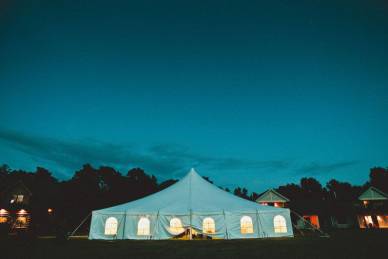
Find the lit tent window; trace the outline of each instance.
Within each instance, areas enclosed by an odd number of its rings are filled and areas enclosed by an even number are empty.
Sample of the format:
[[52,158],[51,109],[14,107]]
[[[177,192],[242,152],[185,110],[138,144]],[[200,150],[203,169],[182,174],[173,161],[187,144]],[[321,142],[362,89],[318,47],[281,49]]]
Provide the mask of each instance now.
[[138,224],[138,228],[137,235],[150,235],[150,220],[148,218],[144,217],[143,217],[139,220]]
[[118,222],[116,218],[112,217],[110,217],[106,220],[105,225],[105,235],[116,235],[117,233]]
[[252,218],[248,216],[243,216],[240,221],[241,230],[241,234],[252,234],[253,232],[253,227]]
[[173,234],[178,235],[176,234],[180,234],[185,231],[184,230],[182,223],[180,219],[175,217],[170,220],[170,232]]
[[215,232],[215,223],[214,219],[210,218],[212,217],[208,217],[203,220],[203,233],[208,234],[214,234]]
[[284,217],[280,215],[276,215],[278,216],[275,216],[273,222],[274,220],[274,232],[277,233],[285,233],[287,232],[287,228],[286,221]]

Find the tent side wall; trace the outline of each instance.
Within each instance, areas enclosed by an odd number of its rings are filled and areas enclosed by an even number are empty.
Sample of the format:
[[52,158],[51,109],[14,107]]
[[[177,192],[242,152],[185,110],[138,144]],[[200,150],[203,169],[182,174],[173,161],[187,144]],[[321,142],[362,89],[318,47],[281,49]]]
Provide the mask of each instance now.
[[[125,213],[102,213],[93,211],[92,216],[89,234],[89,239],[109,240],[124,239],[124,232],[125,228],[124,224],[125,220]],[[106,234],[106,226],[108,218],[114,218],[116,221],[116,234],[110,234]],[[115,222],[111,222],[113,223],[110,230],[113,233]]]
[[[271,237],[293,237],[293,232],[291,219],[289,209],[278,209],[273,211],[237,212],[199,213],[193,213],[190,215],[179,215],[152,213],[140,213],[98,212],[93,212],[91,226],[89,235],[89,239],[101,239],[105,240],[126,239],[170,239],[178,233],[173,233],[170,227],[170,221],[174,218],[179,218],[183,229],[191,227],[199,233],[203,233],[203,220],[209,217],[213,219],[215,224],[215,232],[206,234],[214,238],[229,239],[262,238]],[[117,219],[117,230],[115,235],[105,234],[107,221],[110,217]],[[252,223],[251,230],[246,233],[242,233],[241,219],[244,217],[251,219],[247,221]],[[139,234],[139,223],[142,218],[147,218],[149,223],[147,231]],[[280,226],[275,232],[275,225],[274,221],[277,216],[281,216],[284,220],[284,226]]]
[[[279,211],[263,212],[259,211],[257,212],[258,216],[258,220],[260,225],[260,237],[262,238],[273,237],[293,237],[293,231],[291,218],[289,209],[284,209]],[[278,217],[276,216],[281,216],[285,221],[285,226],[286,227],[278,226],[278,231],[279,232],[275,231],[275,217]]]
[[[226,213],[226,221],[227,229],[226,238],[229,239],[233,239],[254,238],[260,238],[260,226],[258,222],[258,217],[256,212],[250,212],[248,213]],[[252,229],[249,229],[249,231],[244,231],[250,233],[242,233],[241,225],[241,221],[242,217],[250,217],[247,219],[250,219],[252,224]]]

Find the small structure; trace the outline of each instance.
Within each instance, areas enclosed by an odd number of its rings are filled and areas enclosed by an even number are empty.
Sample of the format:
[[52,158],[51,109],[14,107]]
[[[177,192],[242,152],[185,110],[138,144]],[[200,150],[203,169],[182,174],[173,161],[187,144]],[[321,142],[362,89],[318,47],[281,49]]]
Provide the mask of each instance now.
[[357,217],[358,223],[360,228],[388,228],[388,195],[378,189],[374,187],[371,187],[368,189],[357,198],[362,203],[358,206],[359,208]]
[[[300,228],[310,228],[312,224],[315,227],[319,229],[320,227],[319,218],[317,214],[312,210],[307,209],[311,206],[306,206],[307,203],[304,203],[303,206],[299,206],[299,203],[295,202],[291,203],[290,199],[281,194],[274,189],[270,189],[260,194],[256,201],[256,202],[262,205],[272,206],[277,207],[289,207],[294,210],[301,214],[300,217],[296,217],[294,220],[296,225]],[[299,207],[303,207],[303,210],[298,209]]]
[[30,218],[30,199],[32,195],[31,191],[19,180],[17,183],[8,188],[7,188],[0,193],[0,224],[4,224],[8,226],[12,230],[23,230],[29,228]]
[[265,192],[259,195],[259,196],[256,200],[256,202],[262,205],[267,205],[276,207],[280,207],[284,208],[290,200],[286,197],[282,195],[273,189],[270,189]]
[[307,222],[314,226],[315,227],[319,229],[320,227],[319,219],[318,215],[303,215],[304,223],[302,220],[298,220],[297,224],[300,226],[305,227],[306,227],[305,222]]

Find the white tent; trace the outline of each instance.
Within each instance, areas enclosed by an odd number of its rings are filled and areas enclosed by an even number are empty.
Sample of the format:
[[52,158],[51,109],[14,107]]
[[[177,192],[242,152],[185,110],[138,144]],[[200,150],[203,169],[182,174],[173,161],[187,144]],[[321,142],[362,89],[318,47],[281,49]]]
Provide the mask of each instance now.
[[216,238],[228,239],[278,237],[293,236],[292,226],[289,209],[266,206],[240,198],[221,189],[206,181],[192,169],[183,179],[171,186],[159,192],[135,201],[104,209],[93,211],[90,230],[89,239],[168,239],[189,230]]

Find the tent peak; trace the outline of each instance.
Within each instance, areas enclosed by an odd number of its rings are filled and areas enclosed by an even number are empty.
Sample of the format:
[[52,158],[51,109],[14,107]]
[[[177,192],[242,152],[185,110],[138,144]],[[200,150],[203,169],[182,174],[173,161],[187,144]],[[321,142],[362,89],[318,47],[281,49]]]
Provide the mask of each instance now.
[[189,172],[189,174],[198,174],[194,168],[191,168]]
[[189,172],[186,174],[185,178],[192,179],[203,179],[201,175],[193,168],[191,168]]

